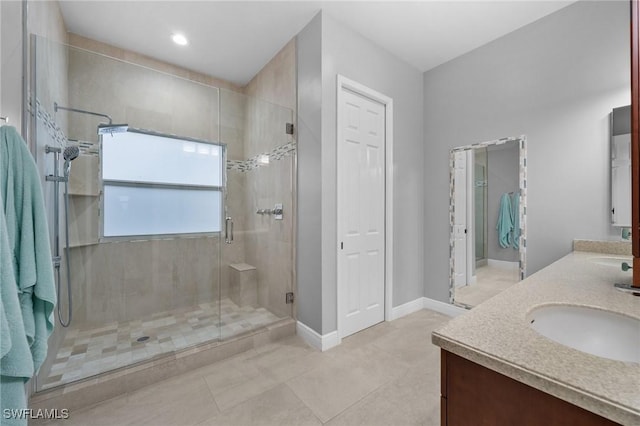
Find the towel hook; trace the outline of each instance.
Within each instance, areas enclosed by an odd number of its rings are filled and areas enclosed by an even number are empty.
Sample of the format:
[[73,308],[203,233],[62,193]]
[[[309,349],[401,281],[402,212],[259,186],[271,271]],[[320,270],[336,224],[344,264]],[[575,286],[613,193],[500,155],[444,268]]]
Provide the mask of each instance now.
[[9,117],[0,116],[0,120],[2,120],[6,122],[4,123],[9,123]]

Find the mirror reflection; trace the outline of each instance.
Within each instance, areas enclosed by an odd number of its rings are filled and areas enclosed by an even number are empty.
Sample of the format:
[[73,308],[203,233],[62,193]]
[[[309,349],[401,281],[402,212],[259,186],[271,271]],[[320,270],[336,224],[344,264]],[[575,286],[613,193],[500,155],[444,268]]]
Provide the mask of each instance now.
[[524,278],[526,262],[526,167],[525,136],[515,138],[507,138],[456,148],[451,151],[450,245],[451,285],[450,297],[453,304],[466,308],[471,308],[494,296]]

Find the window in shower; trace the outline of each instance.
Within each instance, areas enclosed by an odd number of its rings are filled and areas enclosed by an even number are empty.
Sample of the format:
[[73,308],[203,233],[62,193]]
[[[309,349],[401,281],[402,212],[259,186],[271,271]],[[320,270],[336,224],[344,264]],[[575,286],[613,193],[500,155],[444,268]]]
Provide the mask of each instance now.
[[103,192],[103,237],[129,237],[186,234],[206,234],[221,231],[224,146],[218,144],[138,131],[130,129],[126,132],[106,133],[101,136],[101,148]]

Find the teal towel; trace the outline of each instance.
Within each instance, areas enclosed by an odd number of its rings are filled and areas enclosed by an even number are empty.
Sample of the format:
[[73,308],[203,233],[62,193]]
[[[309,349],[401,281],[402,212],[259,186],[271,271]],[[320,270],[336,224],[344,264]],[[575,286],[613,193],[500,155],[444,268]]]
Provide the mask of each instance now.
[[511,242],[513,226],[511,200],[509,194],[506,193],[501,196],[497,224],[496,228],[498,232],[498,240],[500,247],[504,248],[511,247],[512,240]]
[[[0,426],[28,426],[27,413],[22,410],[27,407],[27,401],[25,385],[25,379],[18,377],[0,376],[0,399],[2,410],[0,413]],[[5,412],[5,409],[10,410],[9,412]]]
[[518,250],[519,248],[519,240],[521,232],[520,233],[519,212],[520,194],[517,190],[513,195],[512,208],[513,228],[512,245],[513,249]]
[[24,331],[24,325],[14,270],[14,257],[10,248],[4,212],[0,209],[0,345],[0,425],[27,425],[26,419],[22,421],[16,418],[5,418],[5,409],[17,409],[26,408],[25,383],[34,373],[31,353],[28,341]]
[[[55,287],[47,222],[41,185],[34,160],[21,137],[13,127],[4,126],[0,128],[0,192],[4,216],[4,231],[1,238],[10,253],[3,253],[1,279],[3,312],[7,322],[0,329],[10,328],[9,336],[2,335],[0,349],[9,351],[2,356],[0,368],[2,409],[14,407],[4,407],[5,396],[19,387],[8,385],[15,382],[3,376],[21,378],[26,381],[39,369],[47,354],[47,341],[53,329],[54,323],[53,311],[56,301]],[[21,324],[15,316],[16,297],[22,320]],[[29,350],[25,352],[22,339],[26,339]],[[8,258],[14,269],[5,267]],[[12,393],[11,398],[15,401],[21,400]]]

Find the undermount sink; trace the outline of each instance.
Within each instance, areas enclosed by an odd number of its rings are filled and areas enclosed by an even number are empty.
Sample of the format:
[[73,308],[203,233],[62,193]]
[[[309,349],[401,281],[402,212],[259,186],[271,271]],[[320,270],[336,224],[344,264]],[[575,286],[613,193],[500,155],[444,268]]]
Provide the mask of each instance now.
[[640,363],[640,320],[611,312],[587,307],[570,305],[549,305],[532,310],[527,317],[531,327],[542,336],[569,347],[597,356],[620,361]]
[[622,263],[627,262],[631,267],[633,262],[632,258],[626,257],[593,257],[588,260],[593,263],[598,265],[609,266],[614,267],[621,270]]

